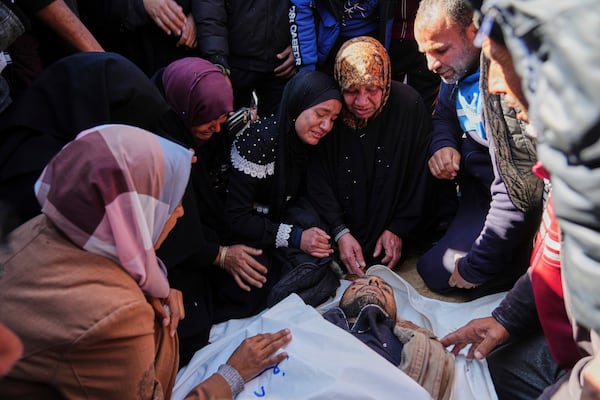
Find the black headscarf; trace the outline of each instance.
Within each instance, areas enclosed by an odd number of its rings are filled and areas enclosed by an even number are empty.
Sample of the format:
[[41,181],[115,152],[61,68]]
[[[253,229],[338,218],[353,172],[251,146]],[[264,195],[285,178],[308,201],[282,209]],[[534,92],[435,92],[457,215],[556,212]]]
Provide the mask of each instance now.
[[333,99],[342,101],[341,95],[338,85],[330,76],[318,71],[300,71],[286,84],[278,112],[279,135],[277,144],[276,157],[274,197],[271,203],[274,207],[275,215],[279,216],[281,212],[287,196],[296,194],[304,175],[308,158],[308,152],[311,146],[301,141],[295,130],[295,120],[304,111],[320,103]]
[[113,53],[82,52],[64,58],[49,66],[16,100],[4,113],[0,122],[0,200],[6,200],[15,206],[22,219],[27,219],[40,212],[33,193],[33,184],[49,160],[67,143],[83,130],[106,123],[120,123],[137,126],[153,132],[160,119],[169,109],[157,88],[141,70],[123,56]]

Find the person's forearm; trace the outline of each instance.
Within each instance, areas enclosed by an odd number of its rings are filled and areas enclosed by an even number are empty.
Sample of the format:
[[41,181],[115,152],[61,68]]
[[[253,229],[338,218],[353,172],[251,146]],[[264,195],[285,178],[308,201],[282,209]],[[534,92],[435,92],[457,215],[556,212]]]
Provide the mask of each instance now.
[[492,312],[492,316],[513,336],[521,336],[540,328],[531,279],[528,271],[518,280],[499,305]]
[[232,398],[231,388],[222,376],[216,373],[195,387],[186,395],[185,399],[192,400],[219,399]]
[[49,27],[78,51],[105,51],[81,21],[70,9],[63,0],[56,0],[51,3],[37,12],[36,16]]
[[[465,257],[459,261],[458,266],[460,274],[468,282],[480,284],[495,279],[501,275],[514,274],[527,269],[531,247],[525,247],[532,243],[539,222],[533,211],[527,214],[518,209],[513,202],[510,196],[506,185],[495,161],[496,156],[492,155],[493,172],[495,177],[490,189],[492,200],[481,233]],[[490,152],[495,151],[492,147]]]

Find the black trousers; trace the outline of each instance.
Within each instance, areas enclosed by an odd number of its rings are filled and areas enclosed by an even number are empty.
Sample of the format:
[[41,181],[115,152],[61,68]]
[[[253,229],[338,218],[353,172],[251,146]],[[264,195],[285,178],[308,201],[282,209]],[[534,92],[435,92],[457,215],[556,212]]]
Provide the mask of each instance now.
[[536,399],[541,395],[545,388],[552,385],[567,373],[560,368],[551,357],[547,343],[542,331],[540,330],[527,337],[517,338],[493,351],[487,358],[488,366],[499,400],[527,400]]

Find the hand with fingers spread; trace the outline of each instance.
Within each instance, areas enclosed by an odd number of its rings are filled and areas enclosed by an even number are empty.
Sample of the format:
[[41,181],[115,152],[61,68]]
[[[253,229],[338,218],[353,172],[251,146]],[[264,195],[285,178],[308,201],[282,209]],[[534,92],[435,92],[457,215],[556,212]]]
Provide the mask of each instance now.
[[185,316],[182,293],[179,290],[170,288],[168,296],[165,299],[151,298],[150,303],[155,311],[157,317],[162,320],[162,326],[169,326],[169,332],[171,337],[174,337],[176,332],[179,321],[183,319]]
[[364,269],[366,265],[361,247],[357,240],[348,232],[341,236],[338,240],[338,245],[340,254],[340,258],[346,267],[348,272],[360,276],[364,276]]
[[295,60],[290,44],[281,52],[276,55],[277,59],[282,60],[282,63],[275,68],[274,71],[275,75],[279,78],[290,79],[296,72]]
[[180,38],[176,44],[177,47],[182,46],[192,49],[197,47],[197,43],[196,24],[192,14],[191,13],[186,17],[186,22],[183,28],[182,33]]
[[429,168],[433,176],[439,179],[443,179],[452,180],[457,176],[459,169],[461,157],[460,153],[452,147],[443,147],[435,152],[429,160],[428,163]]
[[233,353],[227,361],[227,364],[236,369],[246,383],[247,382],[265,369],[278,363],[287,358],[287,353],[283,352],[276,354],[278,350],[289,343],[292,337],[289,329],[283,329],[275,333],[259,334],[244,340]]
[[397,264],[401,257],[402,252],[402,248],[403,242],[401,238],[390,231],[386,229],[381,235],[377,241],[373,255],[374,259],[380,256],[382,249],[384,250],[385,255],[381,261],[384,265],[387,265],[391,270]]
[[262,254],[262,250],[253,248],[245,245],[230,245],[224,253],[223,247],[220,248],[219,257],[224,256],[226,260],[220,260],[217,264],[222,265],[224,269],[230,273],[240,288],[246,291],[250,291],[252,286],[261,288],[266,281],[267,268],[255,259],[255,256]]
[[144,8],[153,21],[168,35],[172,34],[179,36],[182,34],[186,21],[186,16],[183,12],[182,8],[173,0],[143,0]]
[[466,325],[447,335],[440,340],[443,345],[447,347],[453,345],[452,353],[456,355],[467,345],[471,345],[467,354],[468,360],[474,357],[479,360],[483,359],[497,346],[507,341],[510,335],[508,331],[493,317],[486,317],[472,320]]
[[290,329],[284,329],[275,333],[259,334],[244,340],[235,350],[224,365],[219,367],[219,371],[192,389],[186,396],[186,400],[234,398],[243,390],[244,384],[266,369],[279,363],[288,357],[287,353],[283,352],[276,354],[278,350],[288,344],[291,339]]
[[330,240],[330,236],[323,230],[317,227],[313,227],[303,231],[302,234],[300,247],[302,251],[314,257],[321,258],[327,257],[333,253],[329,240]]

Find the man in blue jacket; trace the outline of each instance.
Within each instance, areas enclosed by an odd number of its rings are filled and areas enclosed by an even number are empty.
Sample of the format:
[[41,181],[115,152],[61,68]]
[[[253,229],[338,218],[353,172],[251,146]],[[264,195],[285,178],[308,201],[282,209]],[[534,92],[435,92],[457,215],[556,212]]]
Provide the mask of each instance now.
[[[532,241],[540,214],[542,189],[530,170],[535,161],[535,149],[530,138],[524,135],[512,109],[498,99],[480,88],[480,74],[484,79],[488,65],[480,62],[480,49],[473,44],[477,31],[473,21],[473,12],[465,0],[444,1],[436,0],[422,0],[415,20],[415,35],[420,49],[427,57],[429,69],[440,75],[443,81],[433,119],[433,129],[429,167],[435,178],[455,181],[458,185],[460,201],[458,210],[446,233],[437,244],[420,258],[417,268],[427,285],[434,291],[445,292],[457,288],[470,290],[469,294],[476,297],[510,288],[529,265]],[[499,155],[506,151],[511,157],[507,164]]]
[[292,0],[289,15],[290,30],[292,42],[292,49],[298,69],[319,69],[331,74],[333,70],[333,61],[338,50],[345,41],[351,38],[361,36],[371,36],[377,38],[388,50],[390,42],[396,0]]

